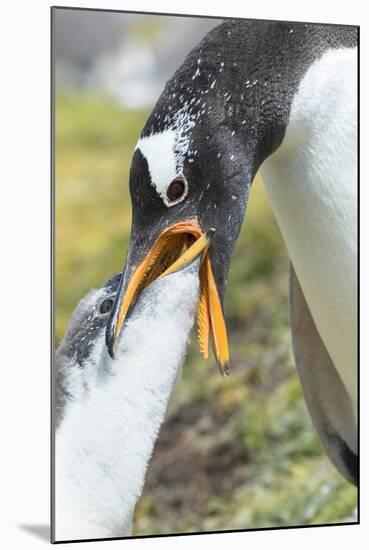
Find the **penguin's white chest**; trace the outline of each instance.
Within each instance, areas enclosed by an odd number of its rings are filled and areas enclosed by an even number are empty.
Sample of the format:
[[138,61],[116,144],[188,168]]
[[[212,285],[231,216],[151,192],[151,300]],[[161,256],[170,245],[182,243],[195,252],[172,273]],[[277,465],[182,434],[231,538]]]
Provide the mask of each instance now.
[[283,143],[279,150],[262,165],[262,172],[266,189],[296,272],[319,332],[334,363],[354,403],[356,402],[357,334],[357,146],[356,110],[357,96],[357,49],[330,50],[311,66],[301,83],[293,102],[290,120]]

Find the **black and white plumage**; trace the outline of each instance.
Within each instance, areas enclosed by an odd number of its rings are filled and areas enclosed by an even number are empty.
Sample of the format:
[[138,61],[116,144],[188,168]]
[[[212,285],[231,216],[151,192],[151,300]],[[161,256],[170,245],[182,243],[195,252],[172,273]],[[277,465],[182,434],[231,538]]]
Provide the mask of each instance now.
[[[232,20],[222,24],[210,31],[188,56],[167,84],[144,127],[133,156],[130,177],[130,187],[133,210],[132,230],[125,271],[107,330],[107,343],[110,351],[121,329],[122,307],[141,262],[150,252],[162,233],[186,220],[194,220],[204,233],[212,227],[215,231],[209,251],[217,291],[223,302],[232,253],[245,213],[252,182],[257,171],[261,170],[268,195],[291,259],[294,275],[291,279],[291,325],[297,366],[312,419],[333,463],[348,480],[357,483],[357,262],[356,149],[357,28],[353,27]],[[311,316],[304,333],[300,331],[303,316]],[[319,342],[313,346],[303,346],[304,339]],[[181,191],[172,197],[173,184]],[[329,390],[343,386],[335,394]]]
[[[166,86],[144,128],[133,155],[130,178],[133,213],[132,229],[126,264],[119,284],[112,282],[116,296],[112,310],[102,323],[90,315],[96,310],[97,294],[81,305],[80,316],[95,327],[94,342],[83,343],[73,335],[80,321],[77,314],[61,347],[57,383],[57,403],[59,419],[56,442],[56,503],[59,539],[128,535],[135,502],[142,487],[145,471],[173,384],[184,356],[189,329],[193,321],[199,285],[199,265],[186,269],[145,286],[144,258],[154,267],[159,256],[151,254],[162,234],[189,221],[204,233],[213,232],[209,255],[215,284],[208,296],[224,298],[232,253],[246,210],[248,195],[256,172],[261,168],[269,197],[291,258],[290,315],[295,357],[309,411],[329,457],[343,475],[352,482],[357,482],[356,383],[357,378],[356,321],[356,28],[266,22],[228,21],[213,29],[189,55]],[[168,255],[168,240],[156,274],[159,278],[176,256]],[[213,336],[222,325],[222,311],[210,308]],[[122,328],[123,311],[130,306],[130,311]],[[150,415],[142,404],[149,395]],[[158,416],[150,423],[154,410]],[[224,334],[220,347],[225,347]]]
[[100,289],[90,291],[80,302],[73,314],[63,339],[56,352],[55,359],[55,395],[54,408],[56,429],[62,423],[67,405],[73,398],[74,391],[70,387],[69,379],[73,379],[75,371],[79,375],[81,386],[89,386],[85,376],[85,366],[91,362],[99,334],[103,334],[106,328],[107,321],[119,284],[121,273],[109,279]]

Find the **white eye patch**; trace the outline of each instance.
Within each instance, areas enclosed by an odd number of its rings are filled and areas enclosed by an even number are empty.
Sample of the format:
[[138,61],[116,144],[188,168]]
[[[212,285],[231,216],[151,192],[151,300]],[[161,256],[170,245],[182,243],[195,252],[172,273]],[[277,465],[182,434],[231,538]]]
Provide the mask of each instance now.
[[169,129],[163,132],[140,138],[135,149],[139,149],[147,161],[152,185],[153,185],[163,201],[168,207],[178,203],[185,197],[186,193],[177,201],[173,202],[168,199],[167,191],[171,183],[176,177],[181,175],[182,167],[178,166],[180,160],[179,155],[175,153],[176,133],[174,130]]

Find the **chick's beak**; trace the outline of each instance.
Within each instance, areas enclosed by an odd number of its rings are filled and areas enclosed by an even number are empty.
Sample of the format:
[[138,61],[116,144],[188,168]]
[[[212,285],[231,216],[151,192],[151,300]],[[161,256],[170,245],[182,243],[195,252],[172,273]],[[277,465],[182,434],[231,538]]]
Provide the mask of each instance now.
[[198,342],[200,350],[206,360],[208,356],[209,340],[211,338],[214,353],[223,376],[227,376],[229,372],[229,357],[227,333],[222,306],[216,286],[208,250],[215,230],[202,231],[197,222],[191,220],[172,225],[161,233],[146,255],[133,271],[127,283],[123,276],[109,321],[106,333],[106,340],[108,351],[113,359],[115,346],[121,334],[127,314],[134,305],[141,291],[155,280],[165,277],[183,269],[201,255],[200,280],[200,293],[198,311]]

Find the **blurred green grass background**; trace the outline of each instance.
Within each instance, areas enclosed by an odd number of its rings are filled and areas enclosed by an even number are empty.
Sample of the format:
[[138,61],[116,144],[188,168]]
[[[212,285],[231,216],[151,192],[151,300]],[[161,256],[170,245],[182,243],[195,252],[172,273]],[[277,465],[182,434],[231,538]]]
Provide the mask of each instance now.
[[[326,457],[316,436],[306,410],[292,358],[287,309],[288,258],[278,229],[265,196],[261,179],[257,176],[253,186],[244,225],[232,261],[226,300],[226,312],[230,338],[232,375],[226,380],[221,377],[212,357],[206,364],[197,351],[195,334],[184,366],[182,379],[176,389],[150,465],[144,492],[135,513],[134,534],[148,534],[345,522],[356,520],[356,490],[337,473]],[[110,275],[121,270],[129,237],[131,218],[128,179],[131,155],[148,112],[121,110],[104,95],[75,94],[56,97],[56,341],[60,342],[71,314],[81,297],[93,287],[100,286]]]

